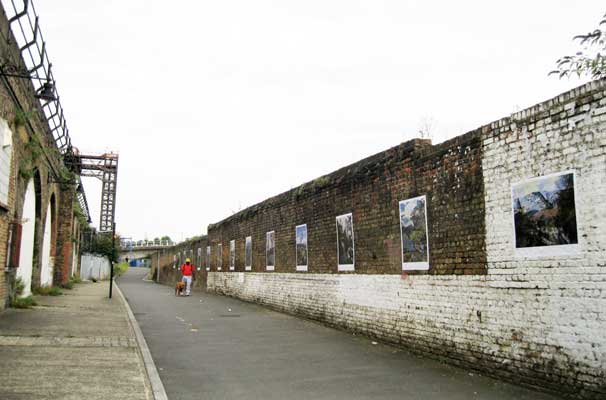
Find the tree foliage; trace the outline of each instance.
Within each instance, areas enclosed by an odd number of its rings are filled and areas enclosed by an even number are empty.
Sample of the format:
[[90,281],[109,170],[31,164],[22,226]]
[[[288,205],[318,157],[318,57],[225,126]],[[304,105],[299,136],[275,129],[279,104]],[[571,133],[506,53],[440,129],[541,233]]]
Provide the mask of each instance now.
[[119,253],[119,245],[120,241],[118,237],[113,242],[111,233],[102,233],[100,234],[89,232],[90,235],[85,234],[85,238],[82,244],[82,249],[83,251],[105,256],[112,262],[117,261]]
[[589,75],[594,79],[600,79],[606,77],[606,31],[601,28],[606,22],[606,13],[599,24],[598,28],[593,31],[583,35],[576,35],[573,40],[578,41],[583,48],[575,54],[570,56],[564,56],[556,61],[556,70],[550,72],[550,74],[558,75],[560,78],[573,76],[574,75],[578,76]]

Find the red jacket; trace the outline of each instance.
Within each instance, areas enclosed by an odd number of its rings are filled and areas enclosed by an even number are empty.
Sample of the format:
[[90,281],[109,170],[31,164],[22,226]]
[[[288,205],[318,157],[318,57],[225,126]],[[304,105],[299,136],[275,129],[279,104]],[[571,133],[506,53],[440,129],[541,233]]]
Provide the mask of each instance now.
[[192,276],[193,274],[193,270],[194,268],[192,264],[183,264],[180,269],[182,273],[183,276]]

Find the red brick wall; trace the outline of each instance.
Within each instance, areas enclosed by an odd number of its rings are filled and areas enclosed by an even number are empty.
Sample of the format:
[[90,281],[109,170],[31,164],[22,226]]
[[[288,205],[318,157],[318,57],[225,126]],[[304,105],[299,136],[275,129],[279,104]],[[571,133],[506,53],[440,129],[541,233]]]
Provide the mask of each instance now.
[[[407,142],[262,202],[209,227],[208,240],[215,255],[218,243],[222,243],[222,271],[229,270],[229,241],[236,240],[236,271],[244,271],[244,244],[246,236],[252,236],[253,250],[252,271],[266,272],[265,249],[266,232],[274,230],[276,237],[276,272],[295,272],[295,225],[308,224],[308,272],[337,273],[337,245],[335,216],[353,212],[355,247],[355,273],[374,274],[400,274],[402,269],[398,202],[407,199],[426,194],[429,231],[429,271],[413,273],[446,274],[486,274],[486,258],[484,252],[484,211],[480,132],[471,132],[434,147],[424,139]],[[212,256],[212,271],[217,271],[217,257]]]

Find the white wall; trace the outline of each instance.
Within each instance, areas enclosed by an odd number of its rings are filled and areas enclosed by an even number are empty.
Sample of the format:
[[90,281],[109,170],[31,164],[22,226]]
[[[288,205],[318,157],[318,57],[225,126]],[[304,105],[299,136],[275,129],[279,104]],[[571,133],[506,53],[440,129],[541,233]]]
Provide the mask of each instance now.
[[22,297],[30,296],[31,290],[33,264],[34,242],[36,211],[36,203],[35,188],[33,179],[30,179],[26,191],[24,200],[22,221],[22,232],[20,252],[19,266],[17,270],[16,276],[22,280],[25,286]]
[[13,148],[12,143],[12,132],[8,126],[7,121],[0,118],[0,202],[6,206],[8,205],[8,196],[10,180],[10,171],[12,152]]
[[99,280],[109,279],[111,265],[108,259],[104,257],[86,253],[83,253],[81,257],[80,278],[89,280],[92,278]]
[[51,217],[52,219],[51,210],[51,206],[49,202],[49,206],[47,210],[45,226],[43,239],[42,254],[42,258],[40,284],[42,286],[48,286],[52,285],[53,275],[53,267],[54,257],[51,257],[51,249],[52,226]]

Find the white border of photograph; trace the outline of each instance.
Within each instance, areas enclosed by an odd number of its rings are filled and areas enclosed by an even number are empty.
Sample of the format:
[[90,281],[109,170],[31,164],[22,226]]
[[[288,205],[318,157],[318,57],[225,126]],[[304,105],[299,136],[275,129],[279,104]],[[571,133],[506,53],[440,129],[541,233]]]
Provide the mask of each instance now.
[[[300,224],[302,225],[297,225],[295,228],[295,255],[296,271],[301,272],[306,272],[308,269],[309,260],[308,243],[308,239],[307,224]],[[303,265],[299,265],[298,263],[297,254],[297,229],[301,227],[305,227],[305,244],[306,256],[307,264]]]
[[[245,263],[245,271],[251,271],[252,269],[252,257],[253,259],[252,250],[252,238],[251,236],[247,236],[245,239]],[[250,254],[251,252],[250,259],[250,265],[246,265],[247,260],[246,253],[246,246],[250,241]]]
[[210,271],[211,261],[212,260],[211,255],[211,246],[207,246],[206,251],[206,258],[205,263],[206,271]]
[[202,266],[202,248],[200,247],[198,247],[197,252],[197,266],[196,268],[199,272]]
[[[337,255],[338,271],[355,271],[355,233],[353,225],[353,213],[352,212],[344,214],[335,217],[335,226],[337,238],[336,242],[337,250]],[[338,222],[339,218],[350,216],[351,214],[352,226],[352,238],[353,260],[353,264],[339,264],[339,243],[338,226]]]
[[[540,258],[570,256],[576,256],[580,253],[581,249],[580,243],[581,237],[579,233],[579,224],[580,218],[579,205],[577,193],[578,191],[578,183],[575,169],[562,171],[539,176],[518,181],[510,185],[510,197],[509,199],[511,213],[512,243],[515,258]],[[515,218],[515,213],[513,205],[514,201],[514,186],[555,176],[565,175],[566,174],[573,174],[573,180],[574,190],[575,212],[577,235],[577,244],[572,244],[516,248]]]
[[230,271],[234,271],[235,269],[235,240],[230,240],[230,262],[229,269]]
[[[398,224],[400,232],[400,248],[402,260],[402,271],[419,270],[429,270],[429,229],[427,217],[427,200],[426,195],[423,195],[412,198],[399,201],[398,206],[399,216],[398,220]],[[424,199],[425,226],[426,232],[426,239],[427,257],[426,255],[428,261],[424,262],[404,262],[403,239],[402,234],[401,217],[400,204],[414,200],[420,199]]]
[[[275,240],[275,231],[273,230],[271,231],[266,232],[266,271],[274,271],[275,269],[275,263],[276,253],[275,249],[276,245]],[[268,265],[268,239],[270,234],[274,235],[273,236],[273,244],[274,264],[272,265]]]
[[219,243],[217,247],[218,251],[217,257],[217,271],[221,271],[222,269],[222,243]]

